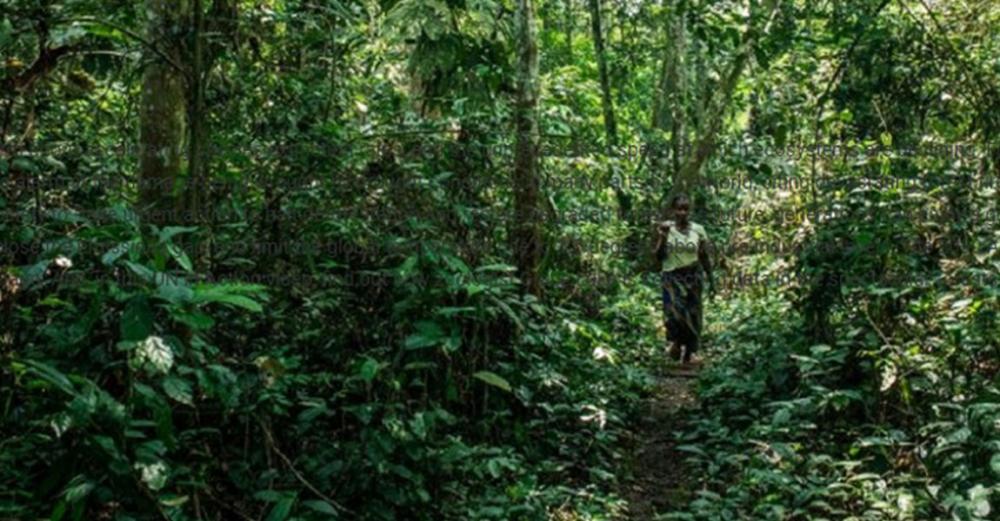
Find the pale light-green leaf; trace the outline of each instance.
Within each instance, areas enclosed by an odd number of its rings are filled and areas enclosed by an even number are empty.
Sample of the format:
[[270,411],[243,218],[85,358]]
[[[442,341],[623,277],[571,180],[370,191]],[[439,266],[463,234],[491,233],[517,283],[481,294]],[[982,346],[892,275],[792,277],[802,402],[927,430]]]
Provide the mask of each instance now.
[[502,377],[492,372],[486,371],[481,371],[474,374],[472,376],[488,384],[508,392],[513,391],[508,381]]

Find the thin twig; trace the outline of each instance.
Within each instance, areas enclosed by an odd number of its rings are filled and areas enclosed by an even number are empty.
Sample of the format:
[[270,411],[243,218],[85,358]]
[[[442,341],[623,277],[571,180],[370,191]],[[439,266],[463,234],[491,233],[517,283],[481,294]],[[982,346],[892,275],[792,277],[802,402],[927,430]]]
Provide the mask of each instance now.
[[152,43],[136,33],[125,27],[108,21],[88,16],[84,16],[71,19],[66,21],[94,24],[106,26],[121,32],[126,35],[142,44],[187,77],[189,71]]
[[351,511],[320,491],[305,478],[296,468],[290,458],[281,451],[277,446],[274,440],[273,435],[260,418],[257,418],[259,424],[268,441],[269,446],[279,457],[300,482],[303,485],[317,496],[339,510],[347,513],[351,513]]
[[257,521],[252,517],[240,510],[222,501],[217,497],[213,494],[209,488],[203,489],[205,493],[212,501],[240,517],[245,521]]
[[892,346],[892,343],[875,323],[871,317],[868,308],[867,302],[863,308],[864,314],[867,320],[872,327],[878,335],[882,340],[884,345],[888,346]]

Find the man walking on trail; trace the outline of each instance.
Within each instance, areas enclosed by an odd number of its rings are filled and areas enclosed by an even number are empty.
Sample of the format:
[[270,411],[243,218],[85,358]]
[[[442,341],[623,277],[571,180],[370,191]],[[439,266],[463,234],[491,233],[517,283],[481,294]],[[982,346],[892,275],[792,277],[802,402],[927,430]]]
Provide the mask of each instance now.
[[702,288],[703,282],[701,268],[708,280],[709,291],[714,293],[714,282],[709,252],[711,244],[703,227],[689,220],[691,201],[685,194],[678,194],[671,199],[670,206],[673,219],[657,223],[657,237],[654,253],[661,270],[662,300],[667,339],[671,358],[675,360],[683,359],[684,364],[697,364],[701,362],[695,355],[699,347],[702,325]]

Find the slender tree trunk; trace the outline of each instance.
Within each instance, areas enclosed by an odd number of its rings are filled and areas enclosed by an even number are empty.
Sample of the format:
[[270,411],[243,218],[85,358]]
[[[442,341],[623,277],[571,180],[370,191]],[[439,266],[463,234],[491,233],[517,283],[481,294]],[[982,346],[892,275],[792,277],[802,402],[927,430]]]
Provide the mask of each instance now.
[[709,82],[708,66],[706,54],[703,47],[699,45],[695,47],[692,57],[694,62],[691,68],[693,79],[689,84],[690,115],[690,128],[697,129],[702,127],[705,117],[704,111],[706,100],[710,98],[712,91],[708,86]]
[[705,118],[706,126],[702,128],[698,138],[680,170],[676,175],[674,185],[677,190],[686,191],[693,187],[702,166],[715,150],[719,133],[736,84],[744,69],[749,59],[749,49],[736,57],[729,72],[717,91],[718,99],[714,95],[709,98],[709,105]]
[[[207,116],[204,105],[204,80],[206,69],[206,55],[203,39],[205,27],[203,0],[192,0],[192,11],[188,56],[190,63],[189,71],[188,114],[189,127],[188,142],[188,167],[183,201],[186,207],[184,216],[186,224],[190,226],[207,226],[207,238],[214,235],[214,224],[205,221],[203,217],[207,204],[211,204],[210,197],[210,186],[206,172],[207,159],[205,143],[208,135],[206,124]],[[196,266],[203,266],[211,259],[210,244],[194,234],[184,238],[183,246],[189,253]]]
[[763,29],[751,26],[748,30],[734,60],[723,80],[706,101],[703,124],[700,129],[699,136],[683,166],[676,176],[670,193],[690,190],[696,182],[702,166],[716,149],[718,136],[731,101],[735,88],[747,65],[760,36],[768,31],[780,7],[776,0],[769,0],[765,5],[767,13]]
[[681,45],[677,50],[677,64],[671,79],[671,85],[673,86],[670,128],[671,132],[672,164],[672,171],[677,174],[680,170],[683,159],[688,149],[688,145],[685,112],[687,104],[686,87],[682,57],[684,50],[683,42],[684,32],[684,26],[683,21],[678,28]]
[[537,117],[539,65],[538,61],[537,32],[533,0],[517,0],[517,88],[514,117],[516,136],[513,179],[514,203],[514,220],[511,227],[511,238],[519,275],[526,292],[536,295],[541,295],[539,268],[543,248],[541,232],[540,182],[538,172],[539,136]]
[[675,176],[680,170],[687,147],[685,117],[687,94],[684,59],[687,47],[686,36],[686,19],[684,2],[680,0],[674,3],[668,22],[667,39],[659,83],[654,101],[651,127],[655,129],[670,131],[671,160],[671,175]]
[[606,138],[609,147],[617,146],[617,130],[606,59],[601,19],[601,5],[600,0],[589,0],[589,6],[591,21],[592,36],[594,41],[595,50],[602,96],[602,107]]
[[[598,66],[599,78],[601,88],[603,117],[605,132],[606,151],[610,157],[618,143],[617,129],[606,58],[601,16],[601,0],[590,0],[588,5],[590,13],[592,36],[594,42],[595,54]],[[631,200],[623,190],[620,182],[615,182],[614,187],[619,208],[619,217],[627,222],[631,209]]]
[[202,0],[191,0],[193,4],[193,25],[191,46],[190,93],[189,120],[190,121],[188,182],[186,188],[189,224],[199,224],[202,211],[204,194],[208,188],[204,172],[204,139],[206,139],[204,105],[204,91],[202,80],[204,69],[202,34],[204,24]]
[[650,127],[654,129],[664,130],[669,127],[666,116],[666,111],[668,91],[666,87],[668,82],[667,78],[670,64],[670,56],[671,46],[668,41],[666,51],[660,65],[660,70],[653,96]]
[[683,17],[679,11],[682,6],[682,0],[674,0],[671,4],[665,27],[666,38],[660,71],[652,102],[651,127],[655,129],[664,130],[670,130],[671,103],[675,101],[672,96],[678,86],[677,81],[678,70],[681,65],[680,61],[685,44],[679,30],[679,26],[683,21]]
[[569,59],[569,62],[572,62],[573,52],[573,32],[575,21],[573,10],[573,0],[565,0],[565,23],[564,21],[567,46],[567,55]]
[[187,20],[188,4],[187,0],[146,0],[145,9],[147,16],[147,39],[157,45],[162,54],[150,53],[149,62],[144,72],[139,117],[139,200],[142,214],[147,222],[162,224],[171,221],[170,215],[174,208],[173,188],[182,171],[186,128],[186,100],[184,71],[179,67],[182,62],[181,45],[176,36]]

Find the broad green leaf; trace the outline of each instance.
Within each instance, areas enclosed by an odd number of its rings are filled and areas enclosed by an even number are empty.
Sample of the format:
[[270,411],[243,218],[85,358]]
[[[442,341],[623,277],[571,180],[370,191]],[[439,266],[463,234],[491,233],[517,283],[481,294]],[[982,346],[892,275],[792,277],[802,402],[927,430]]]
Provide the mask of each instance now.
[[67,26],[60,26],[54,29],[49,35],[50,46],[55,47],[59,47],[75,43],[85,36],[87,32],[77,21],[72,24]]
[[86,29],[88,33],[93,36],[122,42],[126,41],[125,35],[120,30],[97,23],[92,24],[94,25],[89,25]]
[[[167,301],[173,304],[182,304],[190,302],[194,297],[194,293],[192,289],[185,280],[178,278],[173,278],[164,281],[158,285],[155,295],[156,297]],[[174,318],[180,320],[176,315]]]
[[486,371],[481,371],[473,374],[474,377],[488,384],[508,392],[513,391],[508,381],[502,377],[492,372]]
[[13,31],[12,25],[9,19],[5,17],[0,23],[0,47],[5,46],[8,42]]
[[188,405],[193,405],[193,391],[190,383],[182,378],[174,376],[164,378],[163,385],[164,390],[168,396],[181,403]]
[[378,361],[371,358],[367,358],[360,368],[359,375],[365,382],[371,382],[376,375],[380,367]]
[[455,272],[465,274],[469,274],[470,270],[468,266],[460,259],[456,257],[451,255],[446,254],[441,256],[447,266]]
[[493,271],[500,272],[508,272],[508,273],[516,271],[516,267],[506,264],[492,264],[480,266],[475,269],[476,272],[489,272]]
[[61,521],[65,514],[67,506],[66,500],[60,500],[53,509],[52,513],[50,514],[49,521]]
[[130,229],[137,232],[139,224],[139,217],[135,210],[123,204],[116,204],[108,209],[105,213],[106,216],[110,218],[115,222],[128,225]]
[[65,164],[54,157],[50,155],[43,156],[42,161],[48,166],[60,172],[65,172],[66,168]]
[[24,364],[28,367],[29,371],[37,375],[47,382],[52,384],[61,390],[71,395],[76,395],[75,388],[67,376],[53,367],[41,362],[34,360],[24,360]]
[[177,321],[187,325],[193,329],[198,330],[206,330],[211,328],[215,323],[214,319],[209,315],[199,312],[186,313],[185,311],[180,313],[176,313],[172,316]]
[[259,500],[270,503],[276,503],[288,497],[286,494],[278,491],[267,489],[269,490],[260,490],[254,493],[253,497]]
[[405,339],[405,347],[408,349],[418,349],[432,346],[440,344],[447,340],[447,336],[438,324],[432,321],[419,321],[415,324],[418,331]]
[[307,501],[303,501],[303,505],[317,512],[333,515],[337,515],[337,510],[329,503],[325,501],[315,500],[311,500]]
[[295,501],[295,497],[285,497],[277,502],[270,512],[265,521],[284,521],[289,516]]
[[129,261],[125,261],[125,265],[135,274],[143,280],[150,283],[154,282],[157,277],[155,271],[143,265]]
[[67,487],[64,494],[67,502],[74,503],[83,499],[95,488],[95,483],[88,481],[83,481],[85,482],[75,484]]
[[158,238],[160,244],[167,243],[174,237],[181,234],[197,231],[198,227],[190,227],[168,226],[159,231]]
[[267,300],[263,292],[263,286],[255,285],[225,284],[216,285],[200,284],[195,286],[193,301],[197,303],[217,303],[226,304],[260,313],[263,309],[259,303],[247,294],[262,300]]
[[119,458],[121,454],[115,442],[111,437],[103,435],[95,435],[90,437],[96,444],[102,448],[111,456],[115,458]]
[[676,450],[687,452],[698,455],[704,457],[708,456],[706,452],[698,446],[694,445],[680,445],[676,447]]
[[16,157],[11,163],[11,165],[14,169],[32,174],[37,174],[38,170],[37,166],[34,161],[24,157]]
[[138,341],[146,338],[153,333],[153,315],[146,296],[140,295],[131,299],[126,303],[125,308],[122,314],[120,325],[120,335],[123,341]]
[[438,364],[433,362],[413,362],[406,364],[403,368],[404,371],[419,370],[432,369],[436,368]]
[[229,305],[255,312],[261,312],[263,309],[259,303],[250,298],[240,295],[224,294],[222,295],[215,295],[208,299],[202,301],[205,302],[215,302]]
[[160,503],[166,506],[171,507],[178,507],[188,502],[191,496],[185,495],[180,496],[168,497],[161,498]]
[[969,506],[974,516],[978,519],[995,519],[995,517],[987,517],[991,514],[992,508],[989,500],[992,491],[991,488],[987,488],[980,484],[978,484],[968,491],[969,497]]
[[519,331],[524,329],[523,324],[520,319],[510,306],[507,303],[500,299],[495,297],[491,297],[491,300],[500,307],[500,308],[511,320],[517,327]]
[[20,270],[20,277],[22,288],[27,289],[37,282],[40,282],[45,276],[45,274],[51,262],[50,260],[44,260],[28,266]]
[[418,260],[418,256],[410,256],[403,262],[397,270],[398,276],[404,279],[408,278],[412,273],[416,267]]
[[124,254],[137,247],[140,243],[140,239],[131,239],[133,240],[122,242],[120,243],[103,254],[100,261],[106,266],[110,266]]
[[179,247],[172,243],[168,243],[167,246],[168,251],[176,262],[187,272],[191,273],[193,266],[187,254]]

